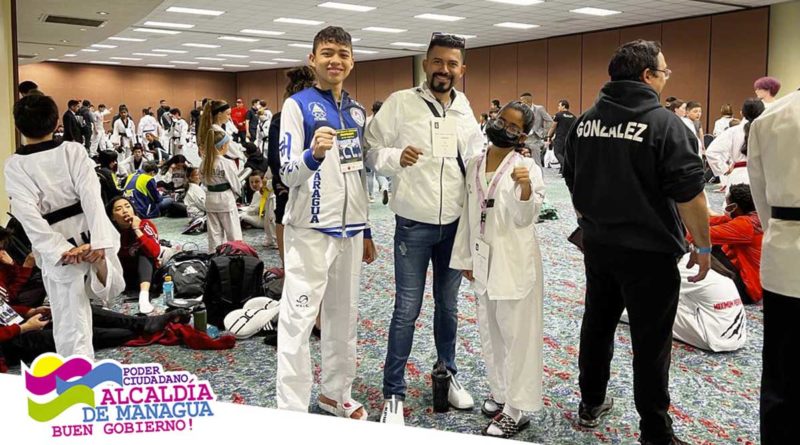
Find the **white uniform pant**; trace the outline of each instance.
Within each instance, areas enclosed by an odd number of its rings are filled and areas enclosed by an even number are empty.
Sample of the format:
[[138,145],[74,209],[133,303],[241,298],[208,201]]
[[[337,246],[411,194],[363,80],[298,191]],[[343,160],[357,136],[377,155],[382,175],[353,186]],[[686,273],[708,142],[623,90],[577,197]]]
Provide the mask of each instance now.
[[313,381],[309,344],[309,337],[319,312],[321,318],[321,383],[320,394],[341,403],[351,401],[351,390],[356,371],[357,325],[359,284],[363,250],[363,232],[351,238],[334,238],[312,229],[298,228],[286,225],[284,235],[286,248],[285,275],[278,326],[277,369],[277,408],[307,412]]
[[541,299],[536,298],[535,291],[523,298],[518,300],[490,300],[485,293],[478,296],[478,319],[483,355],[486,364],[489,386],[495,400],[500,403],[506,403],[515,408],[526,411],[536,411],[542,408],[543,355],[542,304]]
[[53,280],[43,273],[43,284],[50,300],[53,328],[53,334],[57,353],[64,357],[76,354],[85,356],[91,359],[95,357],[92,341],[92,315],[89,295],[85,282],[86,274],[83,268],[71,266],[58,266],[75,268],[74,279],[66,282]]
[[207,226],[208,248],[209,252],[213,253],[216,247],[229,241],[240,241],[243,239],[240,220],[239,221],[238,210],[234,209],[227,212],[212,212],[210,210],[207,214]]

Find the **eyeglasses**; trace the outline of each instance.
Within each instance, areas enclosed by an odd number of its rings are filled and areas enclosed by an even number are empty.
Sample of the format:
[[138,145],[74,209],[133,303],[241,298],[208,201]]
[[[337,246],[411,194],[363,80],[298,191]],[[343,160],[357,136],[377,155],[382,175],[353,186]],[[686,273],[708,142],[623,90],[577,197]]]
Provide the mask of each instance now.
[[498,117],[493,119],[493,126],[498,129],[503,129],[508,132],[511,137],[518,138],[524,134],[523,130],[514,124],[508,123],[502,117]]
[[664,76],[665,80],[670,78],[672,72],[673,71],[667,68],[663,70],[657,69],[651,69],[651,71],[655,71],[664,73]]
[[434,32],[431,36],[430,44],[439,44],[443,46],[461,49],[464,49],[466,45],[466,39],[460,36],[452,34],[439,32]]

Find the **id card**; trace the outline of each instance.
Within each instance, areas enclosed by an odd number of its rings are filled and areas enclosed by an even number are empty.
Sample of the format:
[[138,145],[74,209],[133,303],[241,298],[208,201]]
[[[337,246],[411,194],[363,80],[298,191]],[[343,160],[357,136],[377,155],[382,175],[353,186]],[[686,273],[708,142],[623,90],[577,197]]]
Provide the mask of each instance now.
[[490,246],[478,237],[475,242],[472,255],[473,261],[473,276],[476,282],[478,282],[484,289],[488,284],[489,263],[490,255]]
[[434,117],[431,121],[433,156],[437,157],[456,158],[458,154],[457,139],[457,129],[455,119],[448,120],[444,118],[438,118]]
[[363,153],[359,136],[357,129],[344,129],[337,130],[335,139],[340,161],[341,172],[344,173],[360,170],[364,168],[363,157]]

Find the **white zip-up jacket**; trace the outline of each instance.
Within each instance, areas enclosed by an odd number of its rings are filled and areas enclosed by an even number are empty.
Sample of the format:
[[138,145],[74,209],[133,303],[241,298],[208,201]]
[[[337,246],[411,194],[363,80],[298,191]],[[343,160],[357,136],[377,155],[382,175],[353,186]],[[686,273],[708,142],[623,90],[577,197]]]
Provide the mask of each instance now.
[[[392,94],[372,120],[366,132],[367,166],[382,176],[392,177],[390,208],[401,217],[422,223],[444,225],[454,222],[461,216],[465,192],[464,174],[456,158],[433,157],[431,121],[434,116],[426,101],[436,108],[440,116],[457,121],[458,147],[464,167],[471,158],[481,153],[484,143],[479,125],[474,116],[468,100],[464,94],[453,89],[449,106],[445,111],[424,82],[420,87],[398,91]],[[401,154],[408,145],[423,151],[416,164],[404,168],[400,166]]]

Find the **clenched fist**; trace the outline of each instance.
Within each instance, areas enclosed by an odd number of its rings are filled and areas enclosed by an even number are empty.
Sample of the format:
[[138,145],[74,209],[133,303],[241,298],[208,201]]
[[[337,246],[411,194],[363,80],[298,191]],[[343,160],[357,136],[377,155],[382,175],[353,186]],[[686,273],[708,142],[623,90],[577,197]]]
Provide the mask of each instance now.
[[423,151],[421,149],[411,146],[407,146],[403,151],[401,155],[400,164],[403,168],[413,165],[417,162],[418,158],[422,155]]
[[324,158],[328,150],[330,150],[333,146],[334,138],[336,134],[335,130],[330,127],[320,127],[314,132],[312,145],[313,147],[313,155],[316,159],[320,159]]
[[521,189],[521,195],[520,199],[523,201],[527,201],[530,197],[532,193],[530,177],[530,173],[528,168],[520,166],[516,166],[513,170],[511,174],[512,178],[515,182]]

